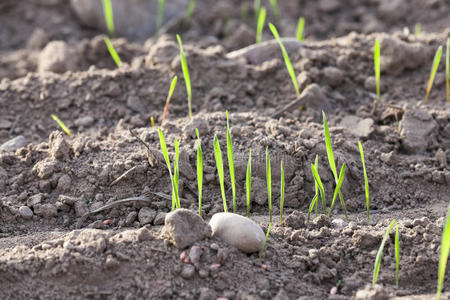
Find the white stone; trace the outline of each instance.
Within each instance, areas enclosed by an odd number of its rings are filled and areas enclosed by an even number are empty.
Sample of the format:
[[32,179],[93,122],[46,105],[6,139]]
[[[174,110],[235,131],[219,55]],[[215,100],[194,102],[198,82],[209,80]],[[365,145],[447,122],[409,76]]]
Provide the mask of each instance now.
[[213,237],[217,237],[226,243],[237,248],[242,251],[248,253],[259,252],[262,248],[265,237],[265,234],[259,225],[250,219],[236,214],[223,212],[214,214],[209,223],[212,229]]

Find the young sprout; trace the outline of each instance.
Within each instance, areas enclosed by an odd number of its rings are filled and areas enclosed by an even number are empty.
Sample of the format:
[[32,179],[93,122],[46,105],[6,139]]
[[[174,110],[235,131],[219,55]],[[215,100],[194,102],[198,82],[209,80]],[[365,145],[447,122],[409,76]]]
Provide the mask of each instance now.
[[191,0],[188,5],[188,8],[187,8],[184,20],[185,24],[191,23],[190,22],[191,18],[193,14],[196,4],[196,0]]
[[154,118],[152,115],[150,118],[151,127],[155,127],[155,123]]
[[445,274],[446,268],[447,263],[450,251],[450,204],[447,209],[447,213],[442,235],[440,253],[438,272],[437,296],[437,300],[439,300],[442,292]]
[[283,213],[285,194],[285,183],[284,170],[283,161],[281,161],[281,176],[280,201],[280,223],[284,222],[283,221]]
[[301,98],[300,97],[300,91],[298,85],[297,79],[291,62],[287,52],[281,40],[278,32],[275,26],[271,23],[269,23],[269,27],[271,31],[278,43],[282,52],[284,58],[285,64],[287,68],[293,84],[297,95],[297,99]]
[[66,126],[56,115],[52,114],[51,116],[63,130],[66,134],[70,136],[72,135],[70,131]]
[[175,150],[174,169],[174,182],[173,187],[174,185],[176,204],[177,208],[179,208],[181,207],[179,197],[179,151],[179,144],[177,139],[175,139],[174,144]]
[[374,49],[374,66],[376,82],[376,87],[377,99],[379,102],[380,98],[380,72],[381,74],[380,67],[380,43],[378,38],[376,38]]
[[439,46],[439,47],[435,54],[433,61],[432,69],[431,70],[429,79],[425,98],[425,102],[428,102],[429,98],[429,96],[434,80],[441,58],[442,54],[442,46]]
[[296,37],[299,41],[304,41],[303,31],[304,31],[305,20],[304,17],[300,17],[298,21]]
[[277,0],[269,0],[270,5],[274,15],[278,23],[280,20],[280,14],[278,6]]
[[104,0],[102,1],[104,13],[106,25],[109,34],[112,38],[114,35],[114,20],[113,11],[112,7],[111,0]]
[[202,211],[202,195],[203,175],[203,158],[201,146],[201,141],[199,135],[198,129],[196,127],[196,133],[198,142],[197,149],[197,171],[198,191],[199,210],[199,214],[201,217]]
[[249,155],[247,167],[246,178],[246,187],[247,205],[247,217],[249,217],[251,200],[251,148],[249,151]]
[[228,212],[225,193],[224,182],[224,171],[223,166],[222,153],[220,147],[219,141],[216,135],[214,137],[214,154],[216,162],[217,171],[218,171],[220,185],[222,198],[223,200],[224,212]]
[[396,281],[396,285],[398,288],[399,280],[399,266],[400,256],[399,237],[399,231],[398,224],[396,225],[395,242],[395,251],[396,269],[395,277]]
[[369,210],[370,206],[369,189],[368,179],[366,170],[365,163],[364,154],[362,145],[360,141],[358,141],[358,144],[361,156],[362,163],[363,167],[363,171],[365,187],[366,206],[367,210],[367,220],[368,224],[370,223],[370,219]]
[[[324,130],[326,148],[329,164],[335,179],[336,184],[338,184],[339,179],[337,173],[333,151],[332,146],[330,134],[329,130],[325,113],[322,111],[323,116]],[[340,191],[339,189],[338,194],[340,199],[341,205],[345,215],[346,220],[348,221],[347,211],[346,208],[341,189]]]
[[256,43],[260,43],[261,42],[262,34],[265,22],[266,16],[266,8],[264,7],[262,7],[259,12],[257,24]]
[[180,54],[182,70],[186,86],[186,89],[188,97],[188,112],[189,118],[192,118],[192,94],[190,77],[188,67],[185,56],[183,48],[182,41],[179,35],[177,33],[177,38],[180,49]]
[[326,216],[328,214],[326,205],[325,194],[324,188],[318,172],[315,165],[311,164],[312,173],[316,183],[318,186],[320,193],[320,194],[322,201],[322,205]]
[[339,176],[335,189],[331,205],[329,211],[329,215],[328,215],[330,218],[333,209],[336,198],[343,182],[345,174],[345,164],[344,162],[341,168]]
[[235,177],[234,162],[233,153],[233,149],[230,130],[229,123],[228,111],[226,111],[227,125],[227,153],[229,168],[230,177],[232,186],[233,206],[233,212],[236,213],[236,194]]
[[261,0],[254,0],[253,2],[253,4],[254,16],[256,22],[259,15],[259,12],[261,8]]
[[157,37],[158,35],[163,23],[164,14],[165,6],[165,0],[158,0],[158,10],[156,24],[156,33]]
[[447,39],[446,48],[446,76],[445,74],[446,80],[446,101],[449,102],[450,102],[450,38]]
[[[316,208],[316,218],[318,214],[317,204],[317,200],[319,196],[319,188],[316,180],[314,180],[315,186],[315,195],[312,200],[310,204],[307,217],[307,221],[309,222],[310,215],[313,209]],[[318,155],[316,155],[315,162],[315,164],[314,165],[316,170],[318,171]],[[314,177],[314,174],[313,175]]]
[[163,114],[163,121],[166,120],[170,103],[172,97],[177,83],[177,76],[175,76],[172,80],[167,98],[166,97],[166,102]]
[[174,180],[174,178],[172,174],[172,171],[167,148],[164,136],[162,132],[161,128],[158,128],[161,150],[167,166],[169,171],[170,178],[172,186],[172,212],[176,208],[180,208],[180,206],[177,191],[179,191],[175,189]]
[[270,232],[272,224],[271,222],[270,222],[268,227],[265,239],[263,243],[262,249],[261,250],[259,254],[259,258],[261,259],[264,253],[266,245]]
[[112,44],[109,38],[107,37],[105,37],[104,40],[108,50],[115,63],[118,68],[120,68],[121,64],[121,60],[118,54]]
[[416,23],[415,26],[415,35],[417,36],[421,34],[421,23]]
[[269,214],[269,222],[272,223],[272,195],[271,190],[272,192],[271,185],[271,170],[270,157],[268,147],[266,147],[266,169],[267,189],[268,194]]
[[[372,284],[374,285],[376,284],[380,268],[383,252],[385,244],[393,227],[397,224],[397,220],[393,220],[388,227],[385,234],[381,244],[377,253],[374,267]],[[397,251],[399,254],[399,247],[398,242],[395,243],[396,263],[396,268],[398,264],[399,266],[399,255],[397,255]],[[396,228],[396,236],[398,236],[398,225]],[[396,277],[398,277],[398,275],[396,272]]]

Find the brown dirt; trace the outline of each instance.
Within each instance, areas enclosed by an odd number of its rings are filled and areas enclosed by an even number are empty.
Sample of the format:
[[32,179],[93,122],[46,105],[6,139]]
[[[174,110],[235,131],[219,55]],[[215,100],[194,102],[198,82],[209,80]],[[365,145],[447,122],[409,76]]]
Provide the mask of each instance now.
[[[297,16],[305,15],[307,40],[291,56],[303,94],[302,102],[277,117],[273,117],[296,98],[281,56],[253,65],[242,59],[230,59],[226,53],[252,44],[254,36],[253,16],[250,12],[246,21],[240,20],[240,1],[200,1],[189,28],[183,27],[183,37],[193,85],[193,120],[188,120],[186,98],[174,28],[160,38],[144,41],[121,38],[112,41],[125,64],[119,69],[115,69],[100,32],[80,26],[67,1],[33,0],[19,5],[15,1],[3,0],[0,6],[0,145],[20,135],[26,141],[15,151],[0,151],[0,298],[91,299],[181,298],[188,299],[299,299],[345,299],[372,292],[391,297],[432,298],[436,288],[440,239],[446,208],[450,201],[450,103],[445,102],[444,63],[440,66],[428,104],[423,101],[434,51],[450,36],[449,1],[421,1],[279,1],[282,19],[278,26],[285,37],[294,35]],[[245,173],[249,148],[253,148],[252,218],[268,229],[268,212],[265,171],[265,147],[270,149],[272,164],[274,215],[279,215],[280,161],[285,163],[286,183],[285,224],[274,223],[263,259],[256,254],[246,255],[214,238],[195,243],[203,248],[201,260],[195,267],[180,260],[181,252],[159,236],[162,215],[170,210],[170,201],[154,193],[171,194],[170,179],[160,151],[157,128],[149,126],[151,116],[162,129],[171,152],[175,137],[180,141],[181,207],[197,210],[195,127],[199,128],[205,160],[204,219],[223,209],[213,153],[213,136],[217,135],[225,151],[225,110],[229,110],[237,176],[238,213],[245,214]],[[319,170],[329,202],[335,184],[327,162],[321,111],[327,114],[338,169],[346,162],[346,177],[342,189],[351,221],[346,225],[339,203],[330,218],[321,215],[305,225],[305,214],[315,191],[310,165],[319,154]],[[394,219],[399,220],[401,255],[399,287],[395,287],[393,234],[387,244],[378,282],[384,286],[380,289],[364,286],[371,282],[374,258],[388,224]],[[73,65],[63,74],[37,72],[42,61],[41,50],[52,40],[64,40],[73,52]],[[374,113],[373,46],[376,36],[382,40],[382,97]],[[370,185],[370,226],[366,220],[364,186],[358,139],[363,142]],[[161,124],[162,113],[170,81],[175,74],[180,77],[169,111],[169,119]],[[81,218],[86,213],[113,201],[143,195],[150,201],[133,201]],[[62,134],[50,115],[57,114],[75,134],[71,137]],[[404,31],[420,21],[426,33],[416,36]],[[149,224],[138,216],[150,211],[158,216]],[[151,147],[151,153],[130,133],[129,128]],[[133,171],[113,186],[113,181],[132,167]],[[34,215],[24,218],[23,205],[31,209]],[[336,295],[328,295],[337,282],[342,282]],[[444,285],[448,293],[450,274],[448,270]],[[231,187],[227,178],[227,199],[231,199]],[[267,29],[262,39],[272,38]]]

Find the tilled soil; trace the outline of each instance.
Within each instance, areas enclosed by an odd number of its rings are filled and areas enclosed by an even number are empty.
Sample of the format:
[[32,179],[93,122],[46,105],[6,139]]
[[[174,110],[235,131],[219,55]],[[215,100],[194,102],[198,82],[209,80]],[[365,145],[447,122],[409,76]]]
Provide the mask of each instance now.
[[[272,38],[267,29],[262,37],[271,56],[245,47],[254,43],[252,1],[206,1],[197,3],[197,10],[188,26],[173,25],[157,39],[119,38],[112,41],[125,64],[116,70],[98,30],[81,26],[68,1],[35,0],[19,6],[15,1],[3,1],[0,9],[0,298],[49,298],[134,299],[138,298],[233,299],[340,299],[369,297],[432,298],[436,288],[440,241],[445,213],[450,200],[450,103],[445,102],[445,65],[441,62],[428,104],[423,101],[434,52],[450,36],[449,3],[445,1],[292,1],[280,3],[281,21],[269,13],[268,20],[276,23],[285,37],[294,35],[297,16],[306,16],[306,42],[291,42],[289,50],[302,92],[299,103],[277,45],[268,41]],[[268,220],[265,149],[271,154],[275,222],[263,257],[244,254],[216,239],[203,240],[185,250],[179,250],[158,235],[166,213],[170,211],[171,181],[159,146],[158,126],[163,131],[172,157],[175,137],[180,141],[180,205],[197,212],[196,152],[197,140],[194,129],[199,130],[204,157],[203,215],[206,220],[223,209],[213,150],[215,134],[226,152],[226,109],[230,112],[230,125],[236,170],[238,213],[246,213],[245,175],[249,150],[252,149],[252,198],[251,217],[267,230]],[[327,114],[337,167],[346,164],[346,175],[342,189],[350,220],[346,220],[339,203],[329,218],[321,214],[306,222],[306,213],[315,192],[310,164],[319,156],[319,170],[329,202],[334,190],[334,178],[328,166],[321,111]],[[399,221],[401,255],[399,287],[395,287],[393,233],[386,246],[377,287],[364,286],[371,282],[375,256],[386,229],[393,218]],[[181,30],[193,85],[193,118],[189,120],[178,46],[174,34]],[[373,76],[373,45],[377,36],[381,42],[381,98],[375,108],[375,80]],[[370,221],[367,225],[364,183],[358,140],[363,144],[370,187]],[[284,223],[279,223],[280,163],[285,165],[286,189]],[[180,77],[165,122],[161,118],[172,76]],[[202,254],[196,264],[179,259],[198,246]],[[73,136],[65,135],[49,115],[56,114],[71,129]],[[424,33],[415,36],[406,30],[420,21]],[[226,177],[228,208],[232,198],[230,179]],[[249,8],[247,19],[241,19],[241,3]],[[337,292],[331,296],[330,292],[340,282]],[[110,205],[121,198],[131,200]],[[152,116],[157,126],[149,125]],[[450,282],[448,270],[445,288]]]

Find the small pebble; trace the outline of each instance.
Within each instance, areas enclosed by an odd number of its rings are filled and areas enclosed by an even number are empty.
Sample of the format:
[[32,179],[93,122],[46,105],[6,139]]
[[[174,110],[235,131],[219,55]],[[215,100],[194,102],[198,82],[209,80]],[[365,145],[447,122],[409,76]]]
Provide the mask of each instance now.
[[191,262],[193,265],[197,265],[199,264],[202,253],[202,251],[200,247],[198,246],[193,246],[190,250],[189,254],[189,258]]
[[19,209],[19,213],[23,219],[29,220],[32,219],[33,215],[33,211],[27,206],[21,206]]
[[183,267],[183,268],[180,275],[185,279],[189,279],[193,277],[195,274],[195,267],[192,265],[188,264]]

